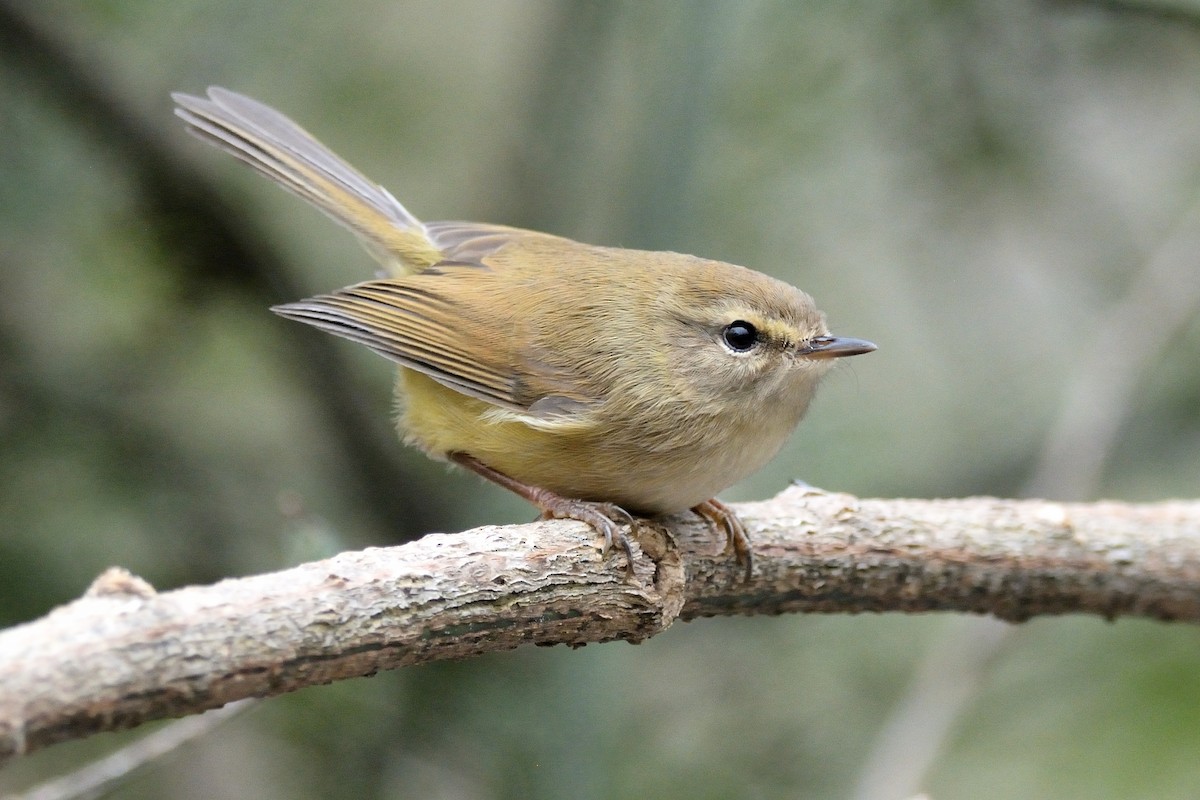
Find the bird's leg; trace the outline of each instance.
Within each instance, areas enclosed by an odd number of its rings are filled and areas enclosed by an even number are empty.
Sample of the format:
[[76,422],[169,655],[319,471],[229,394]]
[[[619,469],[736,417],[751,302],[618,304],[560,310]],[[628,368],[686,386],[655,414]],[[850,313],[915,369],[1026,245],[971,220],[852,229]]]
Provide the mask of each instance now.
[[612,503],[588,501],[565,497],[552,491],[522,482],[490,467],[465,452],[450,452],[447,457],[455,463],[513,492],[539,508],[543,519],[561,518],[578,520],[589,524],[604,536],[606,554],[616,543],[627,555],[627,576],[633,573],[634,555],[630,541],[620,526],[628,526],[632,530],[637,530],[639,522],[624,509]]
[[738,562],[744,564],[746,582],[751,578],[753,565],[751,544],[746,529],[734,511],[716,498],[711,498],[690,509],[695,513],[710,522],[727,536],[724,553],[732,549]]

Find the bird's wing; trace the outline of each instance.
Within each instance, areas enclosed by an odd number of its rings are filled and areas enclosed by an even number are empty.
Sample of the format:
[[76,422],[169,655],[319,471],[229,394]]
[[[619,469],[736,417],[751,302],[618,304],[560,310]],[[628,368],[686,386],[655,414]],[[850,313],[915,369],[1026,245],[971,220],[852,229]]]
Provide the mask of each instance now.
[[277,313],[359,343],[454,390],[504,409],[538,417],[568,418],[587,411],[603,399],[570,372],[529,356],[529,348],[522,346],[529,331],[517,309],[488,284],[487,260],[472,262],[443,262],[413,276],[360,283],[328,294],[272,308]]

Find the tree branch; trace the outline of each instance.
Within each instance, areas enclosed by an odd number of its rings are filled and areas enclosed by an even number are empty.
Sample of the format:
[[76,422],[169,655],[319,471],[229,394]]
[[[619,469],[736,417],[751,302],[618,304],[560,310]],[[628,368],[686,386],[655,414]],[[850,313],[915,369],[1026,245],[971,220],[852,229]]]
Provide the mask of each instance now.
[[949,610],[991,614],[1014,622],[1044,614],[1081,613],[1200,622],[1200,501],[1075,504],[973,498],[958,500],[867,500],[795,486],[769,501],[738,507],[754,542],[755,572],[748,582],[705,525],[685,516],[639,532],[633,576],[627,577],[622,553],[600,554],[595,533],[579,522],[551,521],[429,536],[402,546],[350,552],[283,571],[157,594],[146,583],[118,569],[101,576],[86,596],[30,623],[0,632],[0,761],[56,742],[212,708],[244,697],[263,696],[433,660],[467,657],[529,643],[578,645],[621,639],[638,643],[680,619],[733,614]]

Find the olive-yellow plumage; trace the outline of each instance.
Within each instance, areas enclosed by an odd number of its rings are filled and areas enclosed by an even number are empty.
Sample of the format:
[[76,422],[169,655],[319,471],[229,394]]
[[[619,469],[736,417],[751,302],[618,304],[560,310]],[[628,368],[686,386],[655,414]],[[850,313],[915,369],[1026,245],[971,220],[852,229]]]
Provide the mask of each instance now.
[[196,134],[230,152],[350,228],[385,266],[390,276],[273,309],[279,313],[365,345],[399,364],[400,427],[405,439],[435,457],[453,460],[531,499],[548,515],[581,518],[624,543],[615,524],[631,521],[628,513],[653,515],[693,509],[719,523],[749,565],[748,545],[738,520],[713,496],[760,467],[775,454],[804,414],[819,380],[837,358],[875,349],[868,341],[832,337],[810,296],[787,284],[746,268],[680,254],[598,247],[543,233],[469,222],[421,223],[384,189],[365,178],[288,118],[245,96],[213,87],[205,98],[176,94],[177,112]]

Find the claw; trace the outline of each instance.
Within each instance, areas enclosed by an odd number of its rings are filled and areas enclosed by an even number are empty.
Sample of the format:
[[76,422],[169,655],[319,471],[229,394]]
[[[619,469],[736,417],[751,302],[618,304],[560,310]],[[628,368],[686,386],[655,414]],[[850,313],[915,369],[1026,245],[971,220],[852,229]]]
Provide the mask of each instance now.
[[727,538],[723,553],[734,552],[738,563],[745,564],[744,580],[748,582],[752,575],[753,561],[751,544],[744,525],[733,510],[717,499],[713,498],[699,504],[690,510],[707,520],[720,530],[724,532]]
[[629,536],[622,530],[622,526],[628,526],[631,531],[638,530],[639,524],[636,519],[621,507],[611,503],[586,501],[567,498],[539,488],[539,499],[534,501],[542,511],[541,518],[546,519],[556,518],[574,519],[589,524],[605,537],[605,554],[618,545],[627,557],[626,577],[632,577],[635,558]]

